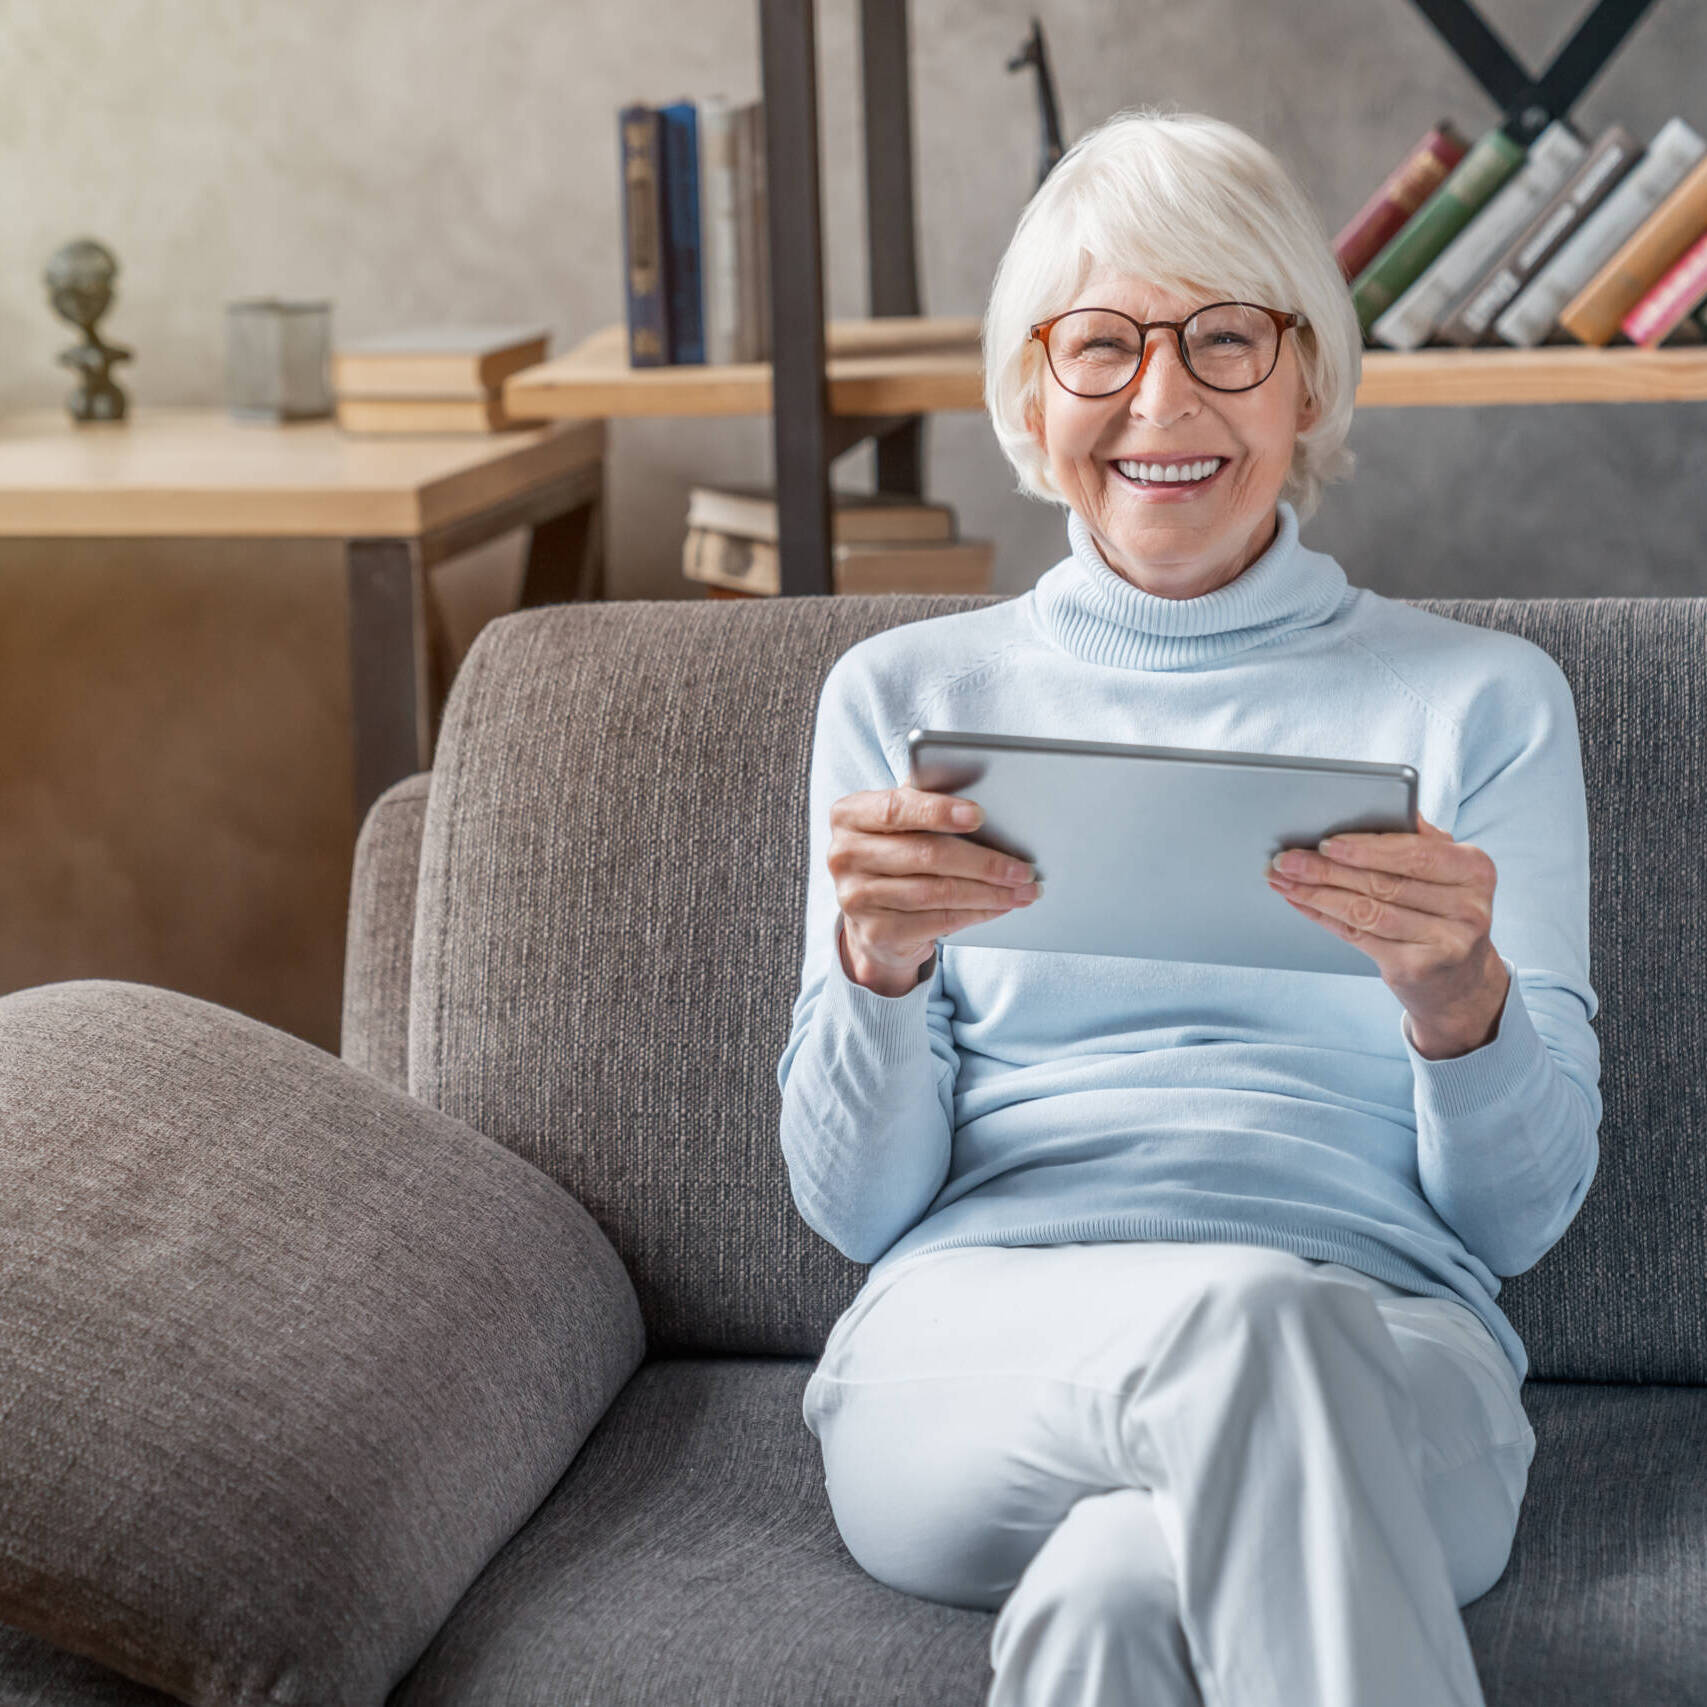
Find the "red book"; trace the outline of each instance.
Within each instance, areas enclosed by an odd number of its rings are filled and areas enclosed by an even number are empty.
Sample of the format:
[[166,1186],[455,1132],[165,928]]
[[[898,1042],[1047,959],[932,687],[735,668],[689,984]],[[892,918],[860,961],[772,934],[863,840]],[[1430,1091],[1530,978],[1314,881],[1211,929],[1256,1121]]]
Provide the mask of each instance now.
[[1471,141],[1448,119],[1443,118],[1408,154],[1333,241],[1341,270],[1348,283],[1356,279],[1467,154]]
[[1691,314],[1697,304],[1707,300],[1707,231],[1704,231],[1632,307],[1621,323],[1621,329],[1633,343],[1656,347]]

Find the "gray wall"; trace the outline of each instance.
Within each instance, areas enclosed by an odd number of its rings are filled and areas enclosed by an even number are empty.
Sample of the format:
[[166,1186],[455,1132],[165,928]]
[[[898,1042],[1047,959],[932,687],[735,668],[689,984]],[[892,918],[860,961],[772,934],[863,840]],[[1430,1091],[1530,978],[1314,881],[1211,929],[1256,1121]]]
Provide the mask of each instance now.
[[[66,387],[52,356],[74,336],[46,309],[39,271],[60,242],[90,233],[114,248],[124,268],[106,334],[139,352],[120,376],[140,403],[217,402],[224,299],[258,293],[332,297],[338,331],[355,335],[410,319],[542,319],[560,349],[622,314],[615,110],[623,100],[759,91],[756,0],[674,0],[620,7],[555,0],[102,0],[10,0],[0,47],[0,204],[8,211],[0,296],[0,409],[57,401]],[[1702,582],[1707,404],[1367,410],[1356,428],[1359,474],[1329,494],[1305,537],[1339,556],[1354,582],[1398,594],[1697,592]],[[1149,100],[1219,115],[1250,130],[1292,165],[1335,232],[1404,150],[1441,114],[1477,133],[1496,112],[1408,0],[1074,1],[1042,10],[1069,139],[1119,107]],[[927,312],[974,315],[1035,176],[1036,131],[1030,80],[1003,70],[1027,31],[1032,0],[914,0],[912,19],[922,293]],[[612,547],[618,596],[683,596],[678,557],[687,485],[698,478],[770,479],[768,421],[619,422],[612,431]],[[1060,512],[1020,497],[981,415],[937,416],[927,429],[929,490],[957,507],[963,531],[998,540],[997,586],[1019,591],[1066,551]],[[1707,9],[1696,0],[1659,0],[1575,111],[1586,133],[1619,118],[1644,139],[1675,112],[1707,127]],[[865,312],[856,0],[821,0],[819,11],[828,312],[837,318]],[[1484,12],[1530,66],[1549,59],[1587,5],[1495,0]],[[838,464],[838,484],[869,485],[869,450]]]
[[[353,335],[411,320],[544,320],[561,348],[623,314],[614,111],[625,100],[757,91],[757,0],[674,0],[635,6],[511,0],[6,0],[0,32],[0,411],[59,404],[70,378],[53,360],[76,336],[47,309],[39,275],[58,245],[87,233],[114,248],[124,268],[106,334],[138,352],[119,376],[139,405],[219,403],[225,300],[255,294],[332,297],[338,330]],[[18,733],[0,760],[0,904],[0,991],[79,976],[137,979],[213,1000],[335,1049],[353,822],[343,566],[336,542],[8,541],[0,551],[0,725]],[[1305,529],[1360,584],[1398,595],[1681,593],[1700,589],[1705,405],[1367,411],[1355,430],[1362,465]],[[1333,233],[1437,116],[1478,132],[1494,111],[1407,0],[1075,2],[1045,14],[1068,138],[1121,107],[1147,101],[1223,115],[1269,143],[1300,173]],[[914,79],[922,283],[926,311],[974,317],[1034,179],[1037,143],[1032,84],[1003,70],[1031,16],[1017,0],[914,0]],[[687,487],[696,480],[771,478],[768,420],[615,422],[610,460],[612,592],[629,598],[697,596],[678,572]],[[1021,591],[1066,551],[1061,511],[1020,497],[981,414],[935,416],[927,427],[929,491],[957,507],[964,532],[996,539],[998,589]],[[823,0],[819,16],[828,313],[865,313],[856,0]],[[1577,113],[1588,133],[1617,117],[1645,138],[1675,112],[1707,126],[1707,25],[1701,0],[1659,0]],[[514,603],[521,541],[515,534],[435,570],[433,592],[462,652],[485,617]],[[1580,8],[1557,0],[1494,0],[1488,15],[1530,65],[1545,62]],[[839,484],[870,484],[867,449],[838,465]]]

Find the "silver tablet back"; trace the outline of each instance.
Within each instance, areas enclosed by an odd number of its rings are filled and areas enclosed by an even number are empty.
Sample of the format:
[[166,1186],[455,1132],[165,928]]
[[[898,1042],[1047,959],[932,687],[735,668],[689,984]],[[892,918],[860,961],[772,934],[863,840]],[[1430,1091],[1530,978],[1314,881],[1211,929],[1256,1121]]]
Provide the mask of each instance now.
[[971,839],[1033,861],[1045,891],[1036,902],[944,938],[951,946],[1016,948],[1380,976],[1371,956],[1288,904],[1263,878],[1267,858],[1289,847],[1310,847],[1334,831],[1416,831],[1417,772],[1411,765],[917,729],[908,735],[913,787],[974,798],[986,817]]

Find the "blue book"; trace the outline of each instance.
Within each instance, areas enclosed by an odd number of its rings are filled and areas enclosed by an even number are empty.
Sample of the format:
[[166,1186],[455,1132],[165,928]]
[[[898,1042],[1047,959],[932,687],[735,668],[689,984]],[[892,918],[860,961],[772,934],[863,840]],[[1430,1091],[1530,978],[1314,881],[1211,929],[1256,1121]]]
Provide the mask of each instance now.
[[630,366],[637,367],[669,365],[673,360],[669,336],[667,262],[660,120],[655,110],[637,102],[619,110],[624,246],[625,291]]
[[666,239],[667,308],[674,364],[704,364],[705,352],[697,108],[691,100],[684,99],[658,108],[662,136]]

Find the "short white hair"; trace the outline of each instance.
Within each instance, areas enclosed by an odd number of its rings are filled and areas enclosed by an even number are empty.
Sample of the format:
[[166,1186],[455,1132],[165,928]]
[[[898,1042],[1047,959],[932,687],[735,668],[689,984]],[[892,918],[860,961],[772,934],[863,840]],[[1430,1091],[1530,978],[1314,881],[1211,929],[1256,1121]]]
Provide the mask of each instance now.
[[1028,410],[1041,422],[1046,356],[1028,328],[1069,306],[1092,273],[1106,268],[1171,293],[1207,300],[1245,300],[1304,314],[1310,324],[1293,331],[1307,398],[1318,403],[1317,419],[1299,435],[1280,497],[1292,502],[1301,523],[1317,510],[1325,483],[1350,476],[1355,458],[1346,446],[1361,369],[1362,333],[1349,287],[1317,210],[1276,156],[1241,129],[1205,114],[1124,108],[1078,139],[1063,155],[1025,207],[996,274],[982,325],[985,400],[1000,446],[1018,475],[1021,494],[1066,504],[1050,475],[1047,455],[1027,430]]

